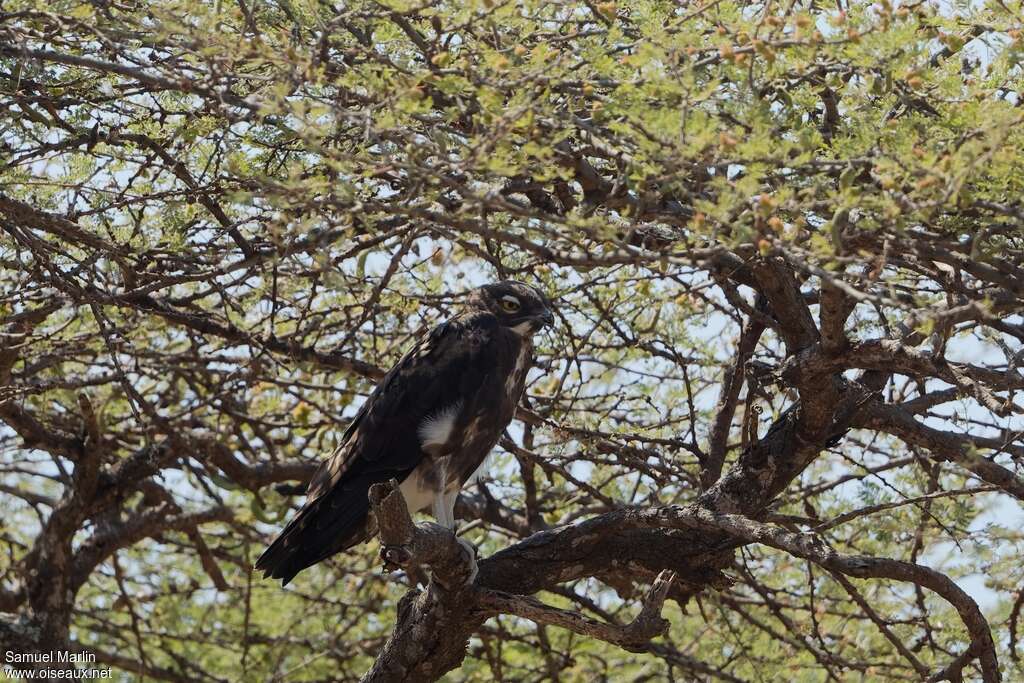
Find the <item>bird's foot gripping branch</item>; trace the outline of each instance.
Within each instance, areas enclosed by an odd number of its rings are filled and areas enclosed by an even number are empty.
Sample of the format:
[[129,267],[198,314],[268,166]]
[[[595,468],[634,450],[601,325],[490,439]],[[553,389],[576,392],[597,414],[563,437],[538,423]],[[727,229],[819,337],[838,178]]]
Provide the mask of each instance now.
[[398,621],[384,648],[362,681],[432,681],[459,665],[465,655],[467,640],[488,618],[502,614],[513,615],[542,625],[557,626],[634,651],[647,650],[651,639],[663,634],[670,624],[660,614],[676,575],[667,570],[661,572],[651,586],[636,617],[626,625],[603,623],[570,611],[552,607],[531,596],[520,595],[474,584],[477,569],[475,559],[451,531],[435,523],[414,524],[396,480],[371,486],[369,497],[382,546],[381,555],[387,569],[400,568],[414,575],[422,566],[430,569],[431,578],[425,590],[413,589],[400,601],[398,612]]
[[475,554],[457,538],[454,532],[437,523],[414,524],[397,480],[372,485],[369,492],[369,499],[377,524],[382,548],[381,555],[387,569],[402,569],[413,575],[422,566],[430,567],[432,580],[446,591],[458,590],[472,583],[477,573]]

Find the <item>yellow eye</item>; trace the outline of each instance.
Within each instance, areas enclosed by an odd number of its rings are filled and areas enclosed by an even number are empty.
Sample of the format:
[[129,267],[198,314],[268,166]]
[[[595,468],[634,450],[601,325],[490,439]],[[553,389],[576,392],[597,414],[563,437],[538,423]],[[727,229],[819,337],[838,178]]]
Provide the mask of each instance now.
[[505,296],[500,300],[500,304],[503,310],[510,313],[518,311],[521,307],[519,301],[515,297],[509,296]]

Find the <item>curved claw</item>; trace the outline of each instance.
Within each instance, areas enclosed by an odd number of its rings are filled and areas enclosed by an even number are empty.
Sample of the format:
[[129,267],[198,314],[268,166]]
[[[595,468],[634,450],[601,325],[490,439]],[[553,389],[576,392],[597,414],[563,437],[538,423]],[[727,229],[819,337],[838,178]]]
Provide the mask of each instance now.
[[456,540],[459,544],[467,553],[469,557],[470,573],[465,585],[470,585],[474,583],[479,571],[476,559],[476,549],[474,545],[467,540],[460,538],[456,538]]

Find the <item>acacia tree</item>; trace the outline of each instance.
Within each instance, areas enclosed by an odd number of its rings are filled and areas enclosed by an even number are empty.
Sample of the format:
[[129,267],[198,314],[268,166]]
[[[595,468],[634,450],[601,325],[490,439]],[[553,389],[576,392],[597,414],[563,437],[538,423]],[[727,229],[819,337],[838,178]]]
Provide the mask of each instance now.
[[[1021,3],[632,2],[228,0],[150,3],[13,0],[0,11],[0,421],[0,613],[0,642],[6,650],[85,649],[133,678],[176,681],[365,680],[580,680],[996,680],[1024,678],[1018,643],[1022,608],[1021,527],[1024,262]],[[412,526],[399,497],[382,487],[374,499],[390,564],[430,564],[427,586],[382,571],[376,542],[305,572],[286,590],[253,574],[251,565],[375,381],[413,340],[455,310],[472,285],[499,278],[525,279],[557,300],[559,325],[540,341],[525,399],[483,478],[459,498],[462,533],[479,547],[479,576],[471,586],[451,537]]]

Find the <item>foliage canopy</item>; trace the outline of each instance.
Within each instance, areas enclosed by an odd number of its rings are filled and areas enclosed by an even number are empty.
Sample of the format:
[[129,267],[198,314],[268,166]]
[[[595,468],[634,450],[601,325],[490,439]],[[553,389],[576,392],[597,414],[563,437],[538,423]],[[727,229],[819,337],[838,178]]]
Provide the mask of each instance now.
[[481,484],[464,492],[459,509],[482,559],[480,587],[530,595],[594,622],[627,624],[659,571],[674,570],[664,638],[631,644],[638,656],[525,603],[439,632],[438,658],[412,661],[415,677],[457,666],[450,680],[844,680],[1024,678],[1017,651],[1022,607],[1022,342],[1024,338],[1024,143],[1022,2],[636,2],[223,0],[155,3],[9,0],[0,11],[0,496],[0,644],[27,649],[72,641],[139,680],[357,680],[382,650],[414,659],[399,637],[385,648],[405,587],[380,574],[375,544],[303,574],[287,592],[253,575],[250,565],[382,371],[476,284],[501,277],[528,280],[558,299],[560,324],[541,344],[524,403]]

